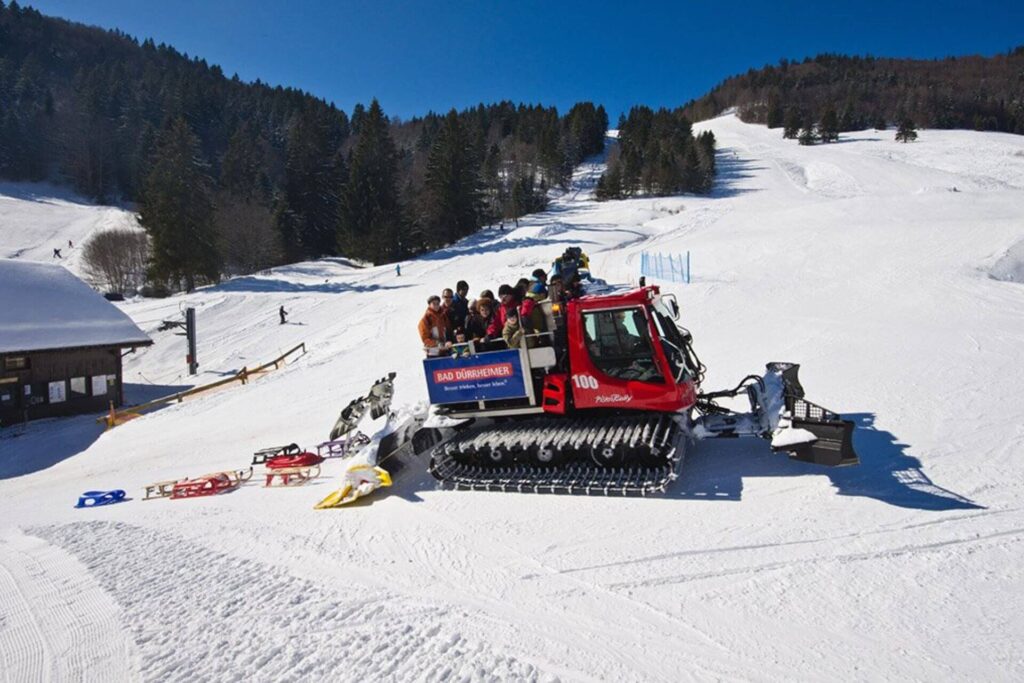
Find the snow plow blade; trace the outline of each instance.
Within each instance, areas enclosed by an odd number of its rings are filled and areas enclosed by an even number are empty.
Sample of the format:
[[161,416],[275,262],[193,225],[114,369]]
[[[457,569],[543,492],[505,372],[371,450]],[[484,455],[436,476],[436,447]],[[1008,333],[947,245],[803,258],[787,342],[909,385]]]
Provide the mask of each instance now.
[[837,414],[802,399],[796,399],[792,412],[791,425],[793,429],[804,430],[814,435],[815,440],[780,448],[773,446],[773,450],[786,450],[792,459],[828,466],[842,466],[859,464],[859,459],[852,445],[853,422],[841,419]]
[[[758,436],[770,440],[773,451],[786,451],[793,459],[828,466],[854,465],[860,463],[852,444],[853,422],[841,418],[838,414],[804,399],[804,390],[798,379],[799,364],[775,362],[767,364],[764,376],[748,376],[735,389],[702,394],[698,400],[698,410],[704,414],[694,422],[694,435],[698,438],[720,438]],[[736,396],[746,393],[751,407],[750,412],[739,413],[717,405],[715,399]]]

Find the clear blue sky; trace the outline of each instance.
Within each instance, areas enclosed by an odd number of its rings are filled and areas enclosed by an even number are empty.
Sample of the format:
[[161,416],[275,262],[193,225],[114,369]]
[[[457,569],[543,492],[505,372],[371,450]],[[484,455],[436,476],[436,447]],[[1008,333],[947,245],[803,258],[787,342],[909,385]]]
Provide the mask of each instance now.
[[605,104],[613,121],[633,104],[674,107],[702,94],[727,76],[785,58],[798,59],[821,52],[926,58],[968,54],[993,55],[1024,43],[1024,0],[985,2],[862,0],[858,2],[612,2],[561,0],[381,0],[361,2],[318,0],[25,0],[45,14],[124,31],[140,39],[148,37],[221,66],[227,75],[301,88],[351,111],[353,105],[377,97],[388,115],[408,116],[504,99],[557,105],[561,112],[580,99]]

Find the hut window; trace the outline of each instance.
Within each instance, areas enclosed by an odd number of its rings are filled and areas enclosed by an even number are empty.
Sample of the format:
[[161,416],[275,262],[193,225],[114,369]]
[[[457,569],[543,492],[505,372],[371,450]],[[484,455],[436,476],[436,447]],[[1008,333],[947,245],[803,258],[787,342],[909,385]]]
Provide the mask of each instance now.
[[27,356],[8,356],[4,358],[4,370],[21,370],[29,368],[29,360]]

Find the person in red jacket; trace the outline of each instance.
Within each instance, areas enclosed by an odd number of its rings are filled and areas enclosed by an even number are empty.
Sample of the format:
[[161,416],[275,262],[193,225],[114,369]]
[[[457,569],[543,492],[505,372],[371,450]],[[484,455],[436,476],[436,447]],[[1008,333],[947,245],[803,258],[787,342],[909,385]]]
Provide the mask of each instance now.
[[517,291],[508,284],[504,284],[499,287],[498,293],[499,301],[500,302],[493,320],[487,331],[487,336],[492,339],[501,339],[504,327],[507,320],[507,311],[514,308],[518,311],[521,301],[521,297],[517,295]]

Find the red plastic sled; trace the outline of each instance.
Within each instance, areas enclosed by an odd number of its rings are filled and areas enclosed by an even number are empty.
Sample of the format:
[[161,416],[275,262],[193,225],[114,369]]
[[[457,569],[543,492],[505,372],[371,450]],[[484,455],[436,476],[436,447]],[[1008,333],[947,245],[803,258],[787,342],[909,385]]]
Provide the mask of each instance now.
[[308,467],[320,464],[325,459],[321,456],[310,452],[302,452],[294,455],[286,455],[276,456],[268,459],[265,464],[268,469],[276,469],[298,467]]

